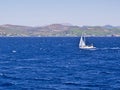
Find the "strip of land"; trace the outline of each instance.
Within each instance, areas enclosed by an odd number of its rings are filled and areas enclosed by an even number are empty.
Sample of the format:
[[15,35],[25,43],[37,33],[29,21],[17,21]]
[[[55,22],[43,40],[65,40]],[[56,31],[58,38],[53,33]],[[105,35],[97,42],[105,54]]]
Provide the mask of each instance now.
[[113,26],[109,25],[101,26],[78,26],[70,25],[58,24],[54,24],[43,26],[36,27],[26,26],[14,25],[8,24],[4,24],[6,25],[0,25],[0,36],[3,37],[44,37],[51,36],[55,37],[53,36],[58,37],[56,36],[60,37],[69,36],[67,37],[81,36],[82,33],[85,33],[87,37],[88,36],[91,36],[96,37],[101,36],[99,37],[106,36],[114,36],[119,37],[120,35],[120,26]]

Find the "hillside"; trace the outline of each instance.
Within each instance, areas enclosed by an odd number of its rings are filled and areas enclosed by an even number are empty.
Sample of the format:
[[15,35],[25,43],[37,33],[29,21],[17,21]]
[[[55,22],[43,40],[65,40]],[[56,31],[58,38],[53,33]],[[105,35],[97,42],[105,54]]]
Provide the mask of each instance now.
[[13,25],[7,24],[5,25],[0,25],[0,36],[5,36],[6,38],[6,36],[10,37],[13,36],[11,37],[17,36],[24,37],[33,36],[37,37],[46,36],[79,36],[83,33],[86,33],[87,36],[120,36],[120,26],[112,26],[108,25],[102,26],[81,26],[83,27],[70,25],[57,24],[53,24],[45,26],[37,27],[23,26],[17,25]]

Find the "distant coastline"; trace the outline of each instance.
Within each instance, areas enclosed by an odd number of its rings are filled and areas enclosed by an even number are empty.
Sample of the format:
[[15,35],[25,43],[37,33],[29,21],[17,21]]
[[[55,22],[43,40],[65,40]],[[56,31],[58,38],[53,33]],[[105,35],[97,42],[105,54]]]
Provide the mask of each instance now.
[[106,26],[80,26],[82,27],[78,26],[69,25],[59,24],[53,24],[45,26],[36,27],[26,26],[14,25],[8,24],[4,24],[6,25],[0,25],[0,37],[77,37],[81,36],[82,33],[86,33],[86,36],[89,37],[120,37],[120,26],[104,25]]

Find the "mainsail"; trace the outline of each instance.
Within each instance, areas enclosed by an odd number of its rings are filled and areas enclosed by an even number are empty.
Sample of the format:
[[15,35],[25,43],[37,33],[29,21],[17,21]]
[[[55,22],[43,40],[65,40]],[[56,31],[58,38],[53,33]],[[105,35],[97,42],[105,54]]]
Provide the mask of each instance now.
[[79,42],[79,47],[83,47],[86,46],[85,42],[84,41],[82,36],[81,35],[80,44]]

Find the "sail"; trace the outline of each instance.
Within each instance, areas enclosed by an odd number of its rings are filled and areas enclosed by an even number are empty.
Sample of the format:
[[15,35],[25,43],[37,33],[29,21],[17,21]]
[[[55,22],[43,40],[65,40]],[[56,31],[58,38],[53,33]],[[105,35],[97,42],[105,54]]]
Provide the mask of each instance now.
[[81,47],[86,46],[82,36],[81,35],[80,44],[79,42],[79,47]]

